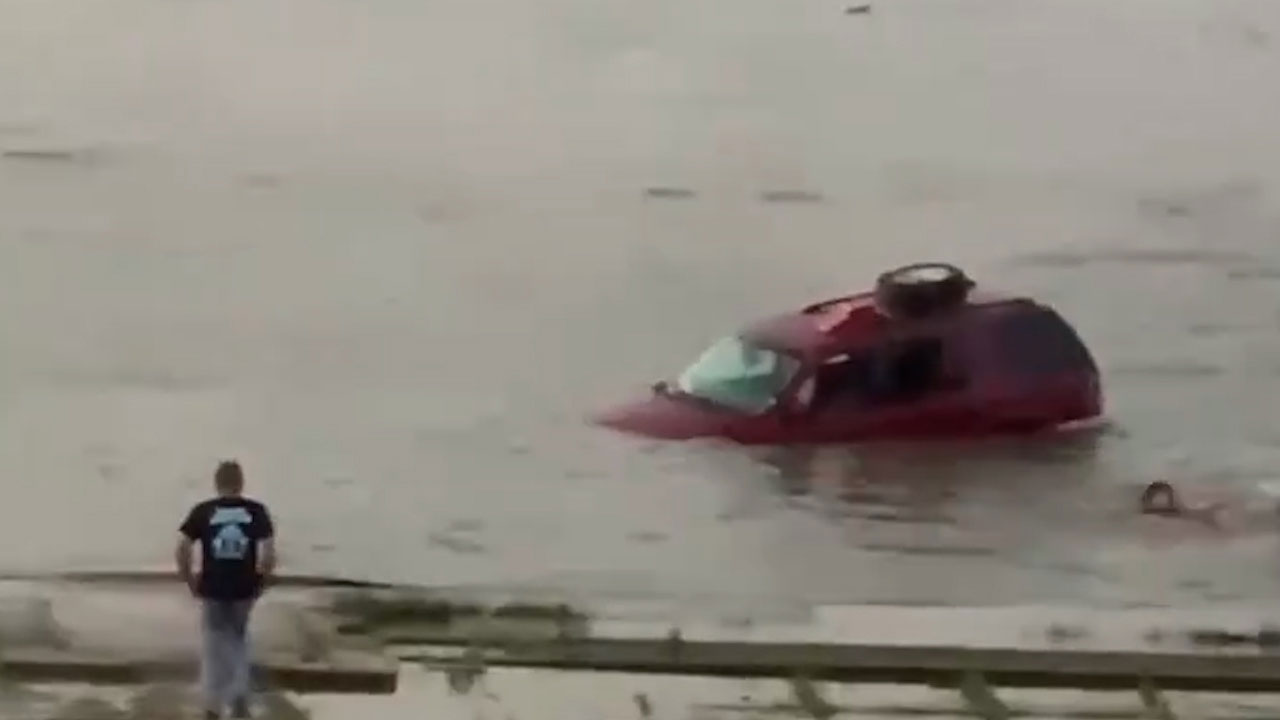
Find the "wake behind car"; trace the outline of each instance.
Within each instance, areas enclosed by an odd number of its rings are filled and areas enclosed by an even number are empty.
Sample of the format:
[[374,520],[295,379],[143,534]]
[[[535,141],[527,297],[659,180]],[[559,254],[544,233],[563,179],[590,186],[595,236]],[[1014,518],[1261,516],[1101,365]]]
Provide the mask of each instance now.
[[600,425],[640,436],[677,440],[716,436],[746,444],[839,443],[881,439],[946,438],[1035,433],[1099,417],[1104,410],[1098,366],[1074,329],[1051,307],[1026,297],[985,294],[961,269],[945,263],[922,263],[894,269],[879,276],[874,290],[812,304],[797,311],[764,319],[716,342],[673,380],[656,383],[647,398],[617,406],[593,418]]

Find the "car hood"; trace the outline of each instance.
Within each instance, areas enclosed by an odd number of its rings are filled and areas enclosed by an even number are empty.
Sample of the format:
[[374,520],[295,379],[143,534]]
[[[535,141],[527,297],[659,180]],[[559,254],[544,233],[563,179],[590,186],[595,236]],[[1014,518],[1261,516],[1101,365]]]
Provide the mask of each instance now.
[[727,409],[719,409],[696,398],[655,390],[650,397],[612,407],[596,415],[593,419],[595,423],[616,430],[658,439],[689,439],[701,437],[724,436],[737,415]]

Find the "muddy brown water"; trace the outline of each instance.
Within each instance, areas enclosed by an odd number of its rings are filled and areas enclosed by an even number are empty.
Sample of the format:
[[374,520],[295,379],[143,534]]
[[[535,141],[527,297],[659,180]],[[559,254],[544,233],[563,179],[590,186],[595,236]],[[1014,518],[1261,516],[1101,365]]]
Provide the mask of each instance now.
[[[1243,0],[923,0],[877,3],[871,13],[848,15],[840,2],[504,0],[489,3],[315,0],[0,0],[0,489],[0,567],[14,571],[163,565],[181,512],[205,490],[214,460],[233,455],[245,461],[253,492],[273,505],[290,570],[438,585],[539,586],[582,592],[793,601],[973,604],[1028,602],[1195,603],[1270,597],[1280,589],[1272,531],[1229,538],[1148,525],[1129,516],[1139,485],[1158,477],[1243,499],[1277,476],[1280,437],[1273,395],[1280,386],[1280,205],[1278,4]],[[1055,442],[757,452],[712,444],[653,444],[586,427],[582,415],[672,375],[717,336],[758,315],[861,287],[888,265],[935,258],[961,263],[981,281],[1048,299],[1078,326],[1104,369],[1112,426]]]

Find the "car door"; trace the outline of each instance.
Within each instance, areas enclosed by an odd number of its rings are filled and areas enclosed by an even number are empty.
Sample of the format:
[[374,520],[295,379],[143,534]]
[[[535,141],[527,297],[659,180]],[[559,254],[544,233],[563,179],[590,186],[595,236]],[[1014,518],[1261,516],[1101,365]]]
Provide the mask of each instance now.
[[882,438],[902,438],[964,434],[969,431],[975,410],[968,388],[969,350],[968,335],[953,328],[884,338],[873,344],[832,354],[818,364],[814,372],[814,395],[803,417],[801,434],[816,442],[835,442]]
[[852,426],[864,418],[866,386],[871,380],[872,374],[868,365],[872,358],[868,348],[852,348],[844,351],[837,351],[815,359],[814,363],[805,368],[793,393],[786,404],[780,407],[779,417],[783,436],[790,442],[812,442],[819,443],[847,441],[853,439]]

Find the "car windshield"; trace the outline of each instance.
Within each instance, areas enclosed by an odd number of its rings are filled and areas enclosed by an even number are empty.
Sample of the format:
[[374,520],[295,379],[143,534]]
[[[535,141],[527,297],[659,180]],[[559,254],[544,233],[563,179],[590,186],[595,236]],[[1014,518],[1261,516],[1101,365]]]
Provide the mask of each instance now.
[[676,384],[682,392],[746,413],[757,414],[769,408],[799,369],[801,361],[786,354],[756,345],[739,337],[731,336],[719,340],[710,347],[691,365],[680,374]]

